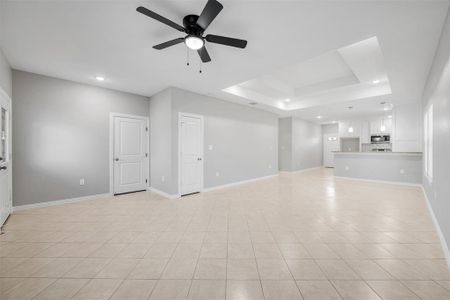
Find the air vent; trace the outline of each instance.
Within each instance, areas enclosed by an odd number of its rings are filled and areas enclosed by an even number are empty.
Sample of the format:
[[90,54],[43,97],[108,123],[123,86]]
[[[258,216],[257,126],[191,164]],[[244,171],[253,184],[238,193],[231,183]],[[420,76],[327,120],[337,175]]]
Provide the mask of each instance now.
[[259,103],[255,102],[249,102],[249,105],[257,105]]

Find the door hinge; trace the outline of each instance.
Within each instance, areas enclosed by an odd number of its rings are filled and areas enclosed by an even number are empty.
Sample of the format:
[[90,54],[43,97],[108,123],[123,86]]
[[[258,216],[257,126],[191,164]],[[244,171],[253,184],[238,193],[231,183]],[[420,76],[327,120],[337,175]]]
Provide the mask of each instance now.
[[145,129],[148,133],[148,127],[146,125]]
[[145,157],[148,157],[148,153],[145,153]]
[[148,180],[146,178],[145,182],[148,183]]

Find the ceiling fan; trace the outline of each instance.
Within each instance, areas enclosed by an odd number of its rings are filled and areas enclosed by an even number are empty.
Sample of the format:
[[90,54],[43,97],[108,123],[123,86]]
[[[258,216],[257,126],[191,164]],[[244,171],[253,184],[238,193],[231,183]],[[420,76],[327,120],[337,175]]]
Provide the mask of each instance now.
[[184,42],[188,48],[197,51],[203,63],[212,61],[205,47],[205,41],[218,44],[240,48],[245,48],[247,44],[247,40],[244,40],[209,34],[203,36],[204,32],[220,12],[224,8],[222,4],[215,0],[208,0],[200,16],[191,14],[184,17],[183,22],[184,27],[142,6],[138,7],[136,10],[145,15],[169,26],[179,31],[188,34],[184,37],[177,38],[154,46],[153,47],[154,49],[161,50],[180,43]]

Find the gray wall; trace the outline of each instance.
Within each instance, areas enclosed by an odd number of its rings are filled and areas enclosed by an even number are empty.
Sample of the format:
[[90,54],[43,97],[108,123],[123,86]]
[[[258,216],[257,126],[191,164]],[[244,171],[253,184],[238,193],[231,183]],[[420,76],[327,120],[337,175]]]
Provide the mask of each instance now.
[[[178,113],[182,112],[198,114],[204,116],[205,147],[204,152],[204,182],[205,188],[271,175],[278,174],[278,150],[277,146],[278,136],[278,119],[275,114],[209,97],[179,89],[172,88],[172,127],[175,132],[173,136],[174,151],[172,153],[172,170],[175,175],[178,171],[177,165],[178,161],[178,125]],[[214,150],[208,150],[208,145],[212,145]],[[218,171],[219,176],[215,176]]]
[[[278,133],[277,116],[271,113],[183,90],[175,88],[171,88],[157,95],[150,98],[151,118],[160,113],[164,116],[158,122],[158,129],[154,125],[155,120],[151,121],[152,125],[151,146],[153,150],[160,143],[164,143],[164,152],[153,153],[152,163],[160,159],[167,161],[167,153],[171,154],[171,163],[164,162],[157,168],[152,165],[152,186],[162,191],[173,195],[178,193],[178,116],[179,112],[198,114],[204,116],[204,187],[207,188],[241,181],[276,174],[278,170],[278,156],[277,145]],[[162,127],[166,120],[161,120],[166,117],[167,107],[161,102],[170,102],[171,108],[171,126]],[[166,148],[169,136],[171,146],[170,150]],[[161,178],[162,174],[167,174],[163,185]],[[213,150],[208,150],[209,145],[213,145]],[[167,131],[167,127],[170,127],[170,136]]]
[[434,110],[434,116],[433,157],[434,161],[433,168],[433,180],[430,184],[427,179],[423,177],[423,185],[441,230],[448,245],[450,245],[450,142],[450,41],[450,20],[448,15],[441,38],[425,89],[423,97],[423,112],[429,104],[433,104]]
[[[380,153],[365,153],[361,154],[357,153],[345,153],[341,154],[335,153],[334,158],[335,167],[334,172],[335,176],[348,177],[373,180],[389,181],[407,183],[420,184],[422,179],[421,171],[422,169],[422,155],[406,155],[390,153],[386,154]],[[399,172],[403,168],[403,173]]]
[[169,194],[176,194],[177,191],[172,183],[175,179],[176,174],[172,174],[172,130],[171,113],[172,109],[171,105],[172,101],[172,96],[171,89],[166,89],[150,98],[150,171],[150,183],[151,187]]
[[2,50],[3,41],[2,30],[1,30],[4,25],[3,22],[3,17],[4,9],[3,7],[4,1],[0,1],[0,88],[4,90],[8,95],[8,96],[12,98],[12,80],[11,69]]
[[292,123],[293,148],[292,165],[292,171],[302,170],[310,168],[322,166],[323,151],[322,140],[322,133],[320,125],[297,118],[293,118]]
[[412,103],[399,105],[395,105],[393,112],[393,123],[394,123],[392,136],[393,140],[392,143],[393,151],[400,152],[422,152],[422,141],[423,137],[422,132],[423,122],[421,102],[416,103]]
[[[85,196],[109,192],[109,113],[115,112],[149,116],[149,103],[148,98],[106,89],[19,71],[13,71],[13,155],[13,206]],[[87,185],[79,186],[79,178],[85,178]]]
[[297,171],[320,166],[322,165],[322,129],[320,125],[300,119],[292,117],[280,119],[279,123],[280,149],[280,154],[279,161],[281,162],[280,167],[280,171]]
[[12,75],[11,69],[1,49],[0,50],[0,86],[8,95],[8,96],[12,98]]
[[339,126],[336,122],[336,124],[329,124],[323,125],[321,126],[323,135],[328,134],[338,134],[339,132]]
[[279,158],[278,162],[280,171],[292,171],[292,117],[286,118],[280,118],[278,122],[278,131],[279,129],[278,138],[278,144]]

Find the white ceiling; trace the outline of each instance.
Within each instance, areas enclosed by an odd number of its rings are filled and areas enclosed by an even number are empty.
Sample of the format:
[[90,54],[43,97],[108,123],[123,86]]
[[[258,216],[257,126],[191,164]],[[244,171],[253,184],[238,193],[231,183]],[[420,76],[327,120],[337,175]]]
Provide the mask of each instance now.
[[257,78],[224,89],[224,91],[241,98],[242,102],[253,102],[295,114],[307,108],[329,105],[335,103],[345,103],[352,100],[361,100],[378,96],[388,95],[392,93],[385,67],[383,55],[376,36],[363,41],[335,50],[303,62],[271,72]]
[[[186,14],[200,12],[206,1],[61,1],[2,1],[0,35],[2,49],[13,68],[150,96],[169,86],[174,86],[243,104],[242,98],[221,91],[230,86],[267,76],[265,84],[248,85],[249,90],[263,89],[268,94],[277,94],[282,87],[286,93],[307,94],[311,92],[346,86],[366,81],[350,63],[351,59],[360,60],[356,54],[349,54],[350,58],[344,59],[343,48],[376,36],[383,58],[383,68],[392,91],[391,95],[368,97],[355,101],[342,96],[338,102],[312,105],[287,112],[269,105],[256,106],[282,115],[291,114],[315,121],[318,113],[330,119],[345,115],[350,102],[355,106],[353,113],[362,113],[364,107],[379,108],[379,102],[400,103],[419,101],[439,38],[448,7],[448,1],[291,1],[223,0],[224,9],[206,32],[247,39],[249,43],[245,50],[213,44],[206,44],[212,58],[212,63],[203,65],[203,74],[198,73],[199,61],[195,53],[191,52],[191,66],[186,66],[186,47],[182,44],[160,51],[152,49],[152,45],[181,36],[178,32],[136,12],[135,7],[143,5],[179,23]],[[303,63],[309,72],[279,73],[275,72]],[[101,83],[95,81],[95,75],[103,75],[107,79]],[[284,81],[288,86],[280,87]]]

